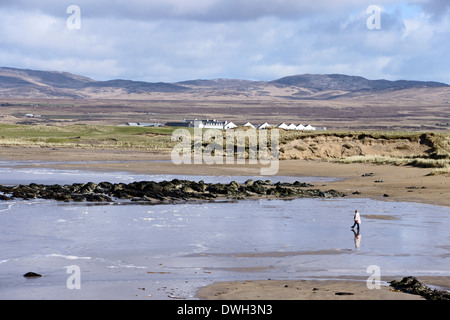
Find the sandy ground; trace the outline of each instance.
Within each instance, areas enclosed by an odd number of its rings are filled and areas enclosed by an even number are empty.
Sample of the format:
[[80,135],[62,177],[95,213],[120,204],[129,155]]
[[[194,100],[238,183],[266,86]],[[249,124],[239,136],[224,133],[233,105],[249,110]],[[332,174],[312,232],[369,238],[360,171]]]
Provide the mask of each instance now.
[[226,300],[230,299],[243,300],[362,300],[424,300],[422,297],[401,292],[397,292],[391,287],[384,285],[380,286],[380,289],[369,289],[365,281],[349,280],[338,279],[340,280],[281,280],[249,281],[219,282],[209,286],[201,288],[198,292],[198,296],[203,299],[216,300]]
[[[423,297],[394,290],[387,282],[401,277],[382,279],[379,288],[373,288],[369,289],[367,285],[367,279],[343,277],[339,279],[327,280],[320,279],[314,280],[270,280],[218,282],[198,290],[198,297],[202,299],[215,300],[227,300],[231,299],[240,300],[352,300],[425,300]],[[427,285],[435,286],[441,290],[450,290],[450,277],[417,277],[419,281]]]
[[[296,176],[336,177],[341,179],[316,186],[324,190],[333,189],[346,193],[350,197],[359,197],[390,201],[403,201],[424,203],[450,207],[449,175],[426,176],[432,169],[363,164],[341,164],[321,161],[285,160],[280,162],[280,167],[277,175]],[[57,168],[74,169],[112,170],[151,174],[246,175],[259,175],[260,171],[258,165],[175,165],[170,160],[170,155],[134,150],[48,149],[38,148],[0,147],[0,160],[69,162],[73,163],[51,164],[27,163],[26,166],[45,166]],[[378,290],[368,290],[366,282],[359,279],[319,280],[272,280],[220,282],[198,290],[198,296],[202,299],[261,299],[276,300],[299,299],[353,299],[364,300],[423,299],[420,297],[392,291],[390,287],[384,285]],[[450,289],[450,277],[417,278],[425,283]],[[352,294],[336,295],[338,291]],[[373,173],[369,176],[362,176],[367,173]],[[263,179],[270,179],[269,175]],[[401,280],[402,276],[395,279]]]

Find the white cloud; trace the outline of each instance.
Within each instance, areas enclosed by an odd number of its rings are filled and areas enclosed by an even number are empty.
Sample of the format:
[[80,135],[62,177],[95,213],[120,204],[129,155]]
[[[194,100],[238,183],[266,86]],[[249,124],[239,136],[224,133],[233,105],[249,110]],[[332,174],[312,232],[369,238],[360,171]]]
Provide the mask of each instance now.
[[[450,83],[449,73],[444,66],[449,65],[450,9],[448,0],[376,0],[305,1],[295,0],[130,0],[90,1],[49,0],[45,1],[25,0],[5,0],[0,3],[0,56],[3,65],[41,69],[61,70],[78,73],[98,79],[124,78],[151,81],[178,81],[196,78],[216,78],[225,77],[269,80],[296,73],[345,73],[375,78],[389,77],[443,81]],[[374,2],[382,7],[381,30],[368,30],[366,26],[366,7]],[[66,26],[66,8],[71,4],[80,5],[82,22],[80,30],[68,30]]]

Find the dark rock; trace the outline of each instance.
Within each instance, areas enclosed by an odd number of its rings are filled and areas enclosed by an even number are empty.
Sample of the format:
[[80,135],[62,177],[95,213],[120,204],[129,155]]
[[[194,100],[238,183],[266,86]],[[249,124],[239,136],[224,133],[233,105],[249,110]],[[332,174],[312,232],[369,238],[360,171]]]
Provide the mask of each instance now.
[[11,198],[2,194],[0,194],[0,200],[6,201],[13,200]]
[[244,184],[245,187],[249,187],[253,185],[254,184],[254,180],[250,179],[249,179],[245,181]]
[[72,196],[70,195],[72,194],[55,194],[53,197],[54,200],[61,201],[69,201],[73,200]]
[[97,184],[96,184],[92,182],[88,182],[88,183],[84,185],[81,187],[79,192],[83,194],[89,193],[93,193],[96,188],[97,188]]
[[86,201],[91,202],[113,202],[112,199],[107,196],[103,195],[95,194],[89,194],[85,196]]
[[346,292],[336,292],[335,295],[354,295],[354,293]]
[[112,195],[116,198],[121,199],[127,199],[132,198],[132,196],[128,194],[128,193],[123,190],[115,190],[117,191],[113,191]]
[[42,275],[37,273],[32,272],[28,272],[22,276],[25,276],[23,277],[29,278],[33,278],[42,277]]
[[293,184],[293,186],[300,187],[314,187],[314,185],[307,183],[302,183],[298,181],[295,181]]
[[322,191],[318,189],[304,189],[313,185],[298,182],[290,183],[277,183],[272,185],[270,181],[248,180],[244,183],[231,182],[227,184],[219,183],[205,183],[201,181],[197,182],[185,180],[174,179],[170,181],[157,182],[153,181],[138,181],[127,184],[123,183],[116,183],[102,182],[98,184],[91,182],[85,184],[79,183],[68,185],[41,185],[37,184],[10,186],[0,186],[0,200],[12,200],[7,195],[11,194],[13,198],[31,199],[38,198],[69,202],[69,201],[112,202],[114,198],[138,201],[166,201],[212,200],[220,197],[232,197],[236,199],[242,199],[255,195],[281,198],[326,197],[340,197],[345,196],[334,190]]
[[408,293],[413,294],[424,296],[423,297],[428,300],[450,300],[450,294],[445,291],[439,291],[428,287],[419,282],[416,277],[408,276],[410,277],[405,277],[400,281],[392,280],[394,281],[389,282],[391,286],[398,290]]
[[328,198],[335,197],[340,197],[345,196],[339,192],[335,190],[332,189],[324,192],[323,191],[324,196]]
[[113,192],[118,191],[122,191],[124,188],[124,184],[122,183],[117,183],[119,184],[114,184],[112,188],[112,190]]

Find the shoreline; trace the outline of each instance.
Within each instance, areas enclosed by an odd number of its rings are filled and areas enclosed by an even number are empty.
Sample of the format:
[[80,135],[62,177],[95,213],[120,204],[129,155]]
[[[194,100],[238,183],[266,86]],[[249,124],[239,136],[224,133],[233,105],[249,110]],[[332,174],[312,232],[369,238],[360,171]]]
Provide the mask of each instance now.
[[[336,190],[345,194],[349,198],[368,198],[386,201],[412,202],[450,207],[450,190],[447,186],[449,182],[450,174],[445,174],[429,176],[431,169],[405,166],[381,165],[358,163],[345,164],[320,160],[280,160],[277,176],[308,177],[337,178],[333,181],[321,182],[315,182],[317,187]],[[5,147],[0,147],[0,160],[11,161],[37,161],[41,163],[21,163],[16,166],[23,167],[37,167],[73,170],[129,172],[139,174],[203,175],[220,176],[260,176],[260,166],[256,165],[220,164],[213,165],[197,164],[188,164],[176,165],[171,162],[170,154],[136,150],[59,149],[55,148]],[[270,180],[272,176],[263,176],[261,180]]]
[[[332,177],[337,179],[333,181],[313,183],[320,189],[332,189],[346,194],[348,198],[368,198],[386,201],[411,202],[450,207],[450,191],[448,185],[449,175],[426,176],[432,169],[386,165],[377,165],[357,163],[345,164],[315,160],[281,160],[277,176],[312,177]],[[229,176],[238,175],[259,176],[259,165],[174,165],[170,160],[170,154],[136,150],[50,149],[22,147],[0,147],[0,160],[9,161],[36,161],[40,163],[20,163],[15,167],[47,168],[102,171],[118,171],[142,174],[167,174]],[[389,286],[382,286],[380,290],[369,290],[361,278],[348,276],[338,280],[320,279],[302,280],[300,274],[298,280],[250,280],[219,282],[198,289],[196,299],[253,299],[258,300],[317,299],[321,300],[338,299],[365,300],[424,299],[419,296],[393,291]],[[422,277],[417,278],[427,284],[450,288],[450,276]],[[399,280],[404,276],[416,276],[414,275],[403,275],[396,278],[390,276],[390,280]],[[335,295],[335,292],[345,292],[354,294]],[[270,180],[270,175],[262,178]]]

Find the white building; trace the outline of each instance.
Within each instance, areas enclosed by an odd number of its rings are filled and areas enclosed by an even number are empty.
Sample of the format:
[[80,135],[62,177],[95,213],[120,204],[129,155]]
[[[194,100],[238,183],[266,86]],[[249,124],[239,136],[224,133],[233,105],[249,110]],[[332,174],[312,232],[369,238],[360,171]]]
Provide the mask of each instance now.
[[215,119],[211,120],[207,119],[208,120],[198,120],[194,122],[194,126],[196,127],[208,129],[224,129],[224,127],[227,123],[227,121],[218,121]]
[[238,126],[232,122],[227,122],[224,126],[223,128],[224,130],[236,128]]
[[185,119],[184,121],[189,123],[190,128],[191,127],[195,127],[205,129],[219,129],[223,130],[232,129],[238,127],[233,122],[223,121],[217,121],[216,119],[208,120],[210,119],[202,120],[196,120],[198,119],[192,120],[187,120]]
[[283,129],[287,129],[289,127],[284,123],[282,123],[278,125],[277,128]]
[[257,129],[261,129],[259,130],[271,128],[272,126],[266,122],[262,124],[257,127]]
[[287,128],[289,130],[296,130],[296,125],[292,123],[288,125]]
[[253,125],[249,122],[246,123],[242,126],[245,127],[255,128],[254,125]]
[[305,126],[304,130],[315,130],[315,127],[314,127],[309,124]]

